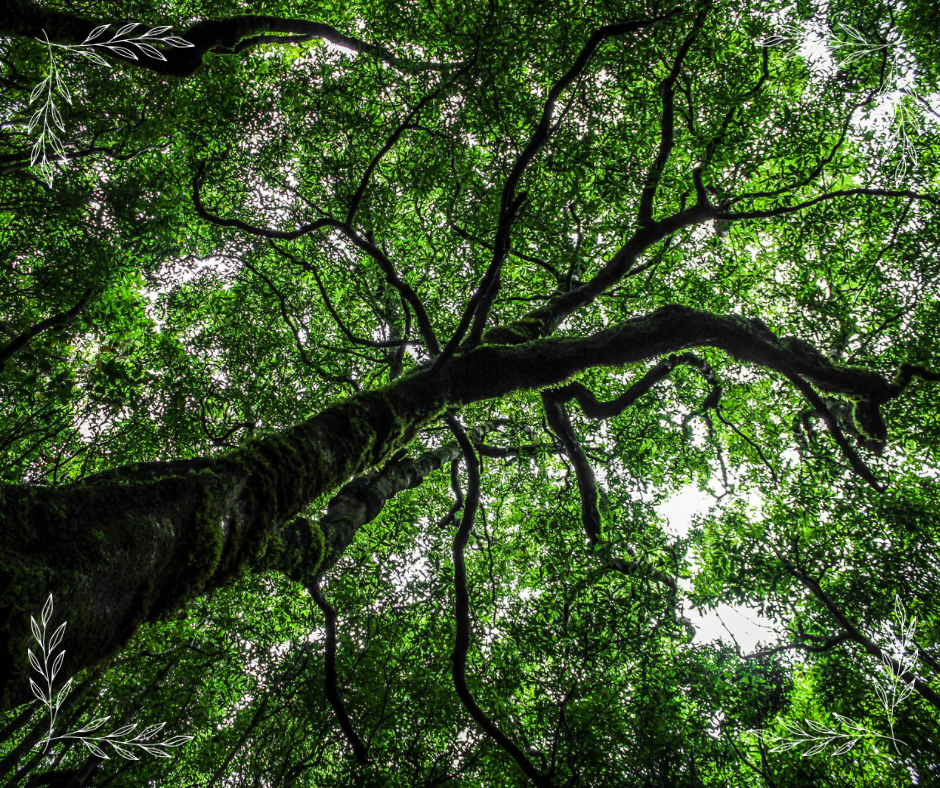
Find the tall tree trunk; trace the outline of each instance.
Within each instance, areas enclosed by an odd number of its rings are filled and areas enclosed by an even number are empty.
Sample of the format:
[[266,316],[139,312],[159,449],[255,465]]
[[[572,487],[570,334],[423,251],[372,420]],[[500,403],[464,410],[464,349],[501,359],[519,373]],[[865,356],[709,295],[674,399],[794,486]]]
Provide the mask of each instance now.
[[[386,388],[354,396],[293,427],[217,457],[135,465],[105,472],[75,485],[52,488],[17,485],[0,485],[0,706],[2,710],[29,700],[30,620],[52,592],[56,606],[47,637],[61,621],[69,622],[61,647],[69,651],[65,672],[68,676],[118,651],[142,624],[172,612],[206,591],[229,583],[250,566],[269,564],[300,580],[312,579],[327,557],[327,545],[344,545],[348,540],[295,516],[314,500],[390,457],[444,410],[520,391],[556,385],[589,367],[621,365],[700,345],[719,347],[738,359],[778,370],[802,389],[810,386],[864,400],[874,408],[898,395],[902,387],[864,370],[840,367],[737,316],[720,317],[675,305],[583,339],[548,339],[517,346],[483,346],[453,358],[441,368],[422,369],[400,378]],[[288,539],[270,539],[291,522]]]

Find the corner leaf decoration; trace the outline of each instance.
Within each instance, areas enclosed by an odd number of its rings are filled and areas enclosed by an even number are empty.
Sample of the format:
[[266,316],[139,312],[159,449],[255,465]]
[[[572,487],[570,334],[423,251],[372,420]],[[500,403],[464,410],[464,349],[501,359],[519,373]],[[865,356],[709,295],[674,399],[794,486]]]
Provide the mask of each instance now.
[[41,176],[50,187],[52,182],[53,161],[57,160],[62,165],[66,159],[66,153],[55,130],[65,131],[63,120],[54,100],[56,92],[71,106],[72,100],[60,73],[53,47],[66,50],[84,57],[99,65],[110,67],[109,63],[93,49],[103,48],[135,61],[138,57],[131,47],[136,47],[142,54],[154,59],[165,61],[165,56],[151,44],[159,42],[175,48],[190,48],[195,46],[184,39],[170,35],[163,35],[171,28],[167,26],[156,27],[139,36],[126,37],[140,23],[131,23],[123,26],[108,41],[98,41],[108,29],[108,24],[96,27],[80,45],[63,45],[50,42],[44,29],[43,33],[50,60],[50,67],[45,79],[33,89],[29,102],[30,106],[45,95],[45,102],[32,116],[27,127],[30,134],[40,126],[40,136],[31,151],[31,167],[41,160],[38,170]]
[[784,60],[790,59],[814,41],[824,43],[837,67],[841,70],[867,56],[883,51],[889,56],[887,73],[875,95],[884,98],[889,111],[890,120],[886,120],[882,131],[886,153],[898,148],[900,155],[894,174],[896,182],[900,183],[908,168],[908,162],[917,167],[917,153],[911,137],[925,133],[921,116],[914,108],[919,103],[935,114],[937,108],[911,88],[907,65],[901,61],[905,50],[904,41],[894,32],[886,39],[873,44],[855,28],[847,24],[837,23],[832,34],[802,24],[787,22],[755,42],[755,46],[780,49]]
[[894,612],[899,634],[891,638],[895,641],[891,650],[900,667],[897,674],[891,664],[891,655],[886,649],[881,650],[882,663],[874,677],[875,691],[885,710],[891,732],[889,736],[878,734],[837,713],[832,713],[843,730],[831,728],[813,720],[804,719],[805,726],[798,721],[781,719],[780,723],[791,736],[780,736],[764,730],[755,729],[747,731],[758,736],[771,747],[770,752],[784,752],[809,743],[811,747],[802,753],[803,757],[810,757],[826,750],[830,744],[839,744],[831,754],[836,757],[847,752],[863,739],[871,740],[880,739],[890,740],[899,754],[898,741],[894,736],[894,713],[896,706],[911,694],[913,687],[901,679],[900,674],[911,670],[916,654],[912,639],[916,625],[916,617],[911,619],[910,624],[906,624],[906,612],[900,598],[896,595]]
[[34,639],[39,643],[41,658],[28,649],[30,665],[43,677],[42,685],[31,678],[30,683],[33,694],[49,711],[49,730],[42,744],[43,752],[47,750],[50,742],[68,739],[80,741],[93,755],[103,759],[111,759],[102,745],[110,745],[116,753],[129,760],[139,760],[132,747],[158,757],[167,758],[171,755],[163,748],[180,746],[191,740],[193,736],[176,736],[161,742],[150,741],[163,729],[165,722],[149,726],[135,736],[131,736],[138,724],[126,725],[108,734],[92,735],[108,721],[110,717],[97,718],[78,730],[58,736],[53,735],[57,713],[72,687],[71,677],[53,698],[54,681],[61,668],[65,655],[64,650],[53,656],[64,635],[66,623],[62,623],[47,640],[47,629],[53,613],[53,597],[50,593],[41,613],[41,627],[31,615],[31,628]]

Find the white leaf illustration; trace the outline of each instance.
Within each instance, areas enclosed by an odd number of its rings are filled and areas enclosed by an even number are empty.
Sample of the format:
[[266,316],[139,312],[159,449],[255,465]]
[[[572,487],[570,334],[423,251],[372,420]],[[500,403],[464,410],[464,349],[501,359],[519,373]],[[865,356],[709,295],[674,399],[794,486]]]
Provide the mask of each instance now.
[[120,38],[133,29],[138,26],[139,23],[130,23],[120,28],[115,35],[111,40],[113,41]]
[[81,739],[81,742],[95,755],[103,759],[110,759],[108,755],[99,747],[97,745],[86,739]]
[[167,44],[173,47],[180,48],[194,48],[195,45],[186,40],[176,37],[168,37],[163,39],[163,43]]
[[116,46],[106,45],[108,49],[112,50],[116,53],[128,58],[136,61],[138,59],[136,55],[130,50],[124,47],[120,47]]
[[48,702],[45,695],[43,691],[36,683],[33,679],[30,679],[30,685],[33,693],[39,700],[45,704],[49,703]]
[[71,105],[72,102],[71,97],[58,71],[56,73],[56,86],[58,91],[63,98]]
[[71,677],[58,694],[55,705],[56,709],[58,709],[69,693],[72,687],[72,681]]
[[61,131],[65,131],[64,124],[60,114],[54,104],[50,104],[50,113],[52,117],[53,121],[56,125]]
[[170,739],[163,743],[164,746],[175,747],[179,746],[195,738],[191,736],[177,736]]
[[32,117],[28,125],[27,131],[31,133],[39,121],[43,112],[37,111]]
[[55,631],[50,641],[49,650],[52,651],[56,649],[63,638],[67,623],[68,622],[63,622]]
[[[47,79],[36,85],[32,91],[30,97],[30,104],[39,98],[49,79]],[[31,617],[33,628],[33,633],[37,640],[40,638],[35,634],[38,632],[38,627],[33,617]]]
[[119,738],[124,736],[136,728],[137,724],[133,724],[127,725],[115,731],[110,734],[108,734],[108,738]]
[[84,50],[79,52],[87,58],[100,65],[103,65],[110,68],[110,64],[106,60],[96,53],[89,50],[84,52]]
[[114,750],[126,759],[131,760],[139,760],[138,756],[131,751],[116,744],[113,744]]
[[60,669],[66,653],[65,649],[59,653],[55,659],[51,670],[50,681],[54,680]]
[[83,43],[84,44],[90,42],[99,37],[102,33],[108,29],[109,25],[105,24],[95,28],[88,36]]
[[153,746],[143,746],[142,744],[142,749],[148,753],[148,754],[153,755],[158,757],[167,758],[171,757],[170,754],[165,751]]
[[41,617],[43,626],[47,625],[51,617],[53,610],[53,595],[50,593],[42,611]]
[[856,745],[861,738],[854,738],[842,745],[833,752],[833,756],[841,755],[850,750]]
[[34,654],[31,649],[28,649],[28,654],[29,660],[34,670],[42,674],[42,669],[38,661],[38,659]]
[[137,738],[143,741],[153,737],[157,733],[165,726],[165,722],[163,722],[150,726],[141,732]]
[[147,32],[143,37],[151,38],[160,36],[167,31],[171,29],[170,26],[162,26],[151,29]]
[[135,45],[151,58],[157,59],[163,61],[167,61],[163,54],[153,47],[147,44],[142,43],[138,43]]
[[96,719],[84,727],[74,732],[77,734],[90,732],[96,730],[108,720],[110,719],[110,715],[105,717]]
[[802,754],[802,757],[810,757],[817,754],[826,748],[829,744],[829,740],[824,740],[818,744]]
[[784,741],[784,743],[777,746],[771,749],[771,752],[781,752],[790,750],[797,746],[798,742],[794,741]]

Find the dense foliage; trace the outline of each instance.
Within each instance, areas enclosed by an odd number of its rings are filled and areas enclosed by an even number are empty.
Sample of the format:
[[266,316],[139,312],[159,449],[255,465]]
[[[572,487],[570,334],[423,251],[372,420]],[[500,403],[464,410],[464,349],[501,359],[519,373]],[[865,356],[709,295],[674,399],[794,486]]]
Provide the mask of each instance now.
[[[16,0],[0,19],[0,497],[78,489],[128,466],[228,456],[360,394],[463,369],[438,415],[302,505],[329,540],[338,506],[348,512],[324,565],[292,573],[260,561],[158,617],[133,621],[136,634],[101,663],[84,665],[55,723],[60,735],[102,716],[195,738],[163,757],[101,760],[73,739],[41,744],[49,722],[41,703],[10,708],[1,722],[0,772],[9,785],[452,786],[891,786],[940,784],[940,612],[937,382],[940,378],[940,158],[933,4],[693,2],[348,2],[170,0],[156,7],[116,1]],[[12,601],[22,524],[0,511],[0,625],[34,614],[55,590],[54,626],[81,618],[59,568],[80,540],[63,527],[49,544],[29,543],[40,571],[26,611]],[[160,47],[167,61],[100,50],[110,69],[74,53],[94,26],[170,25],[193,48]],[[695,636],[694,611],[741,604],[768,618],[777,633],[755,653]],[[65,162],[47,173],[31,161],[43,125],[27,126],[48,98],[62,115]],[[681,534],[668,530],[656,507],[690,485],[712,494],[714,505]],[[852,734],[805,758],[804,752],[853,723],[868,731],[849,751],[833,754]],[[72,103],[50,88],[29,103],[53,55]],[[822,739],[774,752],[796,725]],[[900,703],[881,702],[877,687],[911,691]],[[915,627],[897,651],[901,611]],[[57,684],[75,673],[68,649]]]

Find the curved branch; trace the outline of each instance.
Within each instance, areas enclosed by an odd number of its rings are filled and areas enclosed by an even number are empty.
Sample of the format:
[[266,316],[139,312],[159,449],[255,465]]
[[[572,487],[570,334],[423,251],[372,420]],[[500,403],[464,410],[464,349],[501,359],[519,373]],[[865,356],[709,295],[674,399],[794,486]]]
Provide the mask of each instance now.
[[363,339],[352,334],[340,317],[333,304],[315,266],[298,258],[277,246],[273,241],[269,240],[269,244],[281,255],[299,267],[313,275],[326,305],[328,310],[343,333],[353,343],[368,347],[379,348],[402,347],[408,345],[416,345],[419,343],[406,340],[395,340],[383,341]]
[[234,227],[252,235],[269,239],[292,240],[325,227],[337,229],[355,245],[375,260],[385,275],[387,282],[395,287],[412,308],[418,321],[418,326],[430,354],[435,357],[440,351],[438,343],[425,308],[415,291],[399,277],[392,263],[380,248],[357,233],[347,224],[331,217],[324,217],[292,231],[271,230],[255,226],[238,219],[224,219],[208,211],[203,204],[199,192],[199,185],[205,170],[205,162],[200,164],[194,179],[193,199],[198,214],[206,220],[219,226]]
[[335,375],[326,371],[320,366],[309,359],[299,333],[287,310],[286,298],[268,277],[245,260],[242,260],[243,265],[253,272],[267,284],[278,300],[282,317],[292,333],[303,363],[323,378],[328,381],[350,385],[356,392],[361,388],[350,376]]
[[641,227],[652,223],[653,203],[660,180],[674,145],[674,107],[675,86],[686,55],[700,30],[711,7],[711,0],[705,0],[702,9],[697,16],[690,31],[686,36],[677,54],[670,73],[659,86],[659,91],[662,98],[661,134],[658,154],[647,174],[639,202],[638,223]]
[[448,416],[448,423],[464,455],[468,472],[468,490],[461,524],[454,537],[453,554],[455,577],[455,620],[456,628],[454,648],[451,657],[453,678],[456,691],[468,712],[481,729],[516,762],[538,788],[551,788],[550,780],[539,772],[523,752],[483,711],[476,702],[466,682],[466,664],[470,641],[470,608],[466,566],[464,552],[480,500],[480,480],[479,463],[471,443],[463,429],[453,416]]
[[821,644],[814,646],[804,642],[792,643],[768,649],[763,649],[742,657],[746,660],[757,659],[790,650],[797,649],[812,653],[823,653],[831,650],[843,642],[853,640],[852,635],[843,631],[836,635],[828,637],[809,635],[801,636],[808,640],[815,640]]
[[894,190],[863,188],[846,190],[840,190],[822,195],[794,206],[781,206],[776,208],[760,211],[738,212],[717,212],[715,218],[726,221],[734,221],[757,218],[765,218],[784,215],[802,210],[824,201],[837,197],[861,195],[868,195],[925,200],[940,207],[940,199],[929,194],[922,194],[908,190]]
[[338,688],[338,677],[336,667],[336,629],[337,615],[335,610],[322,594],[318,582],[315,581],[307,586],[308,591],[323,614],[326,634],[325,647],[325,691],[327,699],[333,709],[345,738],[352,748],[357,761],[361,765],[369,764],[368,751],[353,726]]

